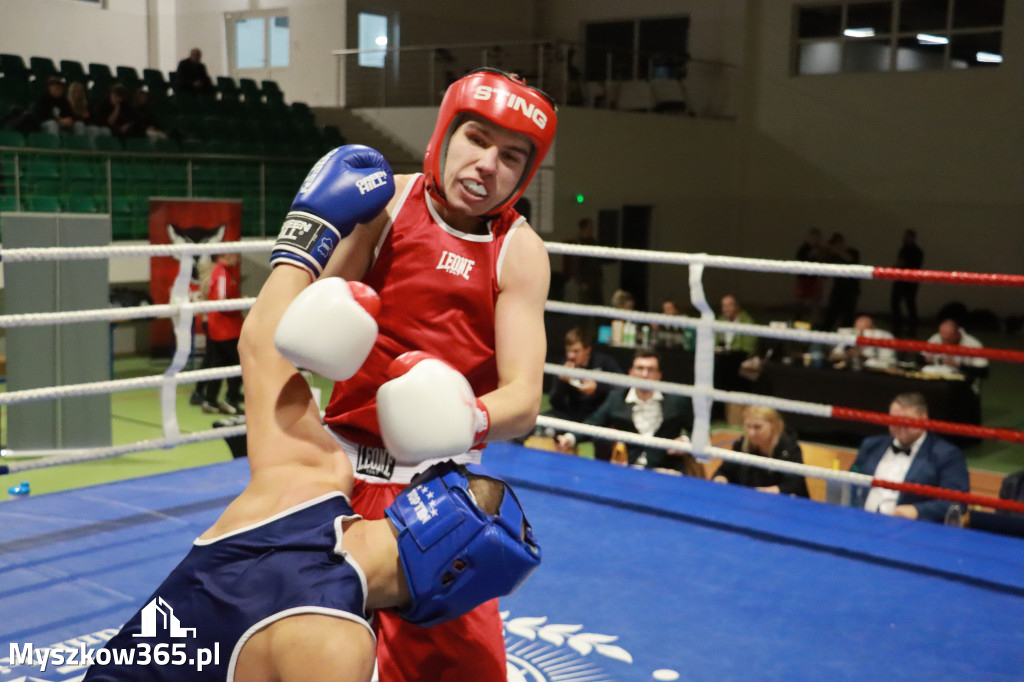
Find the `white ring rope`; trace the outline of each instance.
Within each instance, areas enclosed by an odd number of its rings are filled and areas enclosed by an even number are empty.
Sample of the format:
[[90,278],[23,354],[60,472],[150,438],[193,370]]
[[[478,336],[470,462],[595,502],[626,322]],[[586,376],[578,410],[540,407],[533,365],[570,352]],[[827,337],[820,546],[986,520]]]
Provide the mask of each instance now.
[[846,277],[861,279],[873,279],[875,267],[866,265],[827,264],[802,261],[790,261],[724,256],[716,256],[700,253],[663,252],[647,250],[546,242],[546,246],[549,253],[641,262],[680,265],[697,265],[746,271]]
[[567,420],[544,416],[540,416],[537,421],[538,425],[553,428],[562,432],[570,432],[610,440],[616,440],[659,449],[689,452],[699,459],[705,461],[711,457],[717,457],[723,460],[785,473],[818,478],[869,487],[873,478],[865,474],[824,468],[806,464],[792,462],[711,446],[704,448],[703,452],[698,452],[690,443],[669,439],[643,436],[636,433],[589,425]]
[[547,301],[545,309],[551,312],[625,320],[635,322],[656,324],[667,327],[698,329],[705,326],[714,332],[732,332],[768,338],[801,341],[812,343],[836,345],[855,345],[858,338],[856,334],[842,332],[830,332],[772,327],[764,325],[739,323],[649,312],[620,309],[606,306],[572,303],[560,301]]
[[[10,474],[41,468],[110,458],[143,451],[163,449],[171,449],[180,445],[245,435],[247,426],[241,425],[204,430],[180,435],[174,438],[161,438],[135,442],[121,445],[90,448],[68,449],[61,451],[69,453],[21,461],[10,461],[5,465]],[[6,450],[0,453],[3,457],[16,456],[28,456],[32,453]]]
[[175,257],[185,255],[211,255],[220,253],[267,252],[273,247],[274,240],[254,240],[250,241],[215,242],[200,244],[150,244],[94,247],[43,247],[0,249],[0,263],[15,263],[78,260],[96,260],[110,258],[145,257]]
[[691,398],[708,397],[720,402],[730,402],[749,405],[763,405],[780,411],[827,418],[831,416],[832,407],[828,405],[773,397],[763,395],[729,391],[668,382],[643,379],[624,374],[579,368],[572,368],[545,362],[544,368],[545,374],[568,376],[573,378],[588,379],[601,383],[624,387],[634,387],[659,391],[670,394],[686,396]]
[[63,312],[14,314],[10,315],[0,315],[0,328],[7,329],[24,327],[104,321],[110,322],[154,318],[171,318],[181,314],[188,316],[218,311],[247,310],[256,302],[254,297],[238,299],[147,305]]
[[240,365],[228,366],[179,372],[170,376],[164,374],[133,378],[60,386],[20,390],[0,394],[0,406],[47,400],[78,397],[92,395],[158,388],[164,385],[169,380],[176,385],[228,378],[241,375]]

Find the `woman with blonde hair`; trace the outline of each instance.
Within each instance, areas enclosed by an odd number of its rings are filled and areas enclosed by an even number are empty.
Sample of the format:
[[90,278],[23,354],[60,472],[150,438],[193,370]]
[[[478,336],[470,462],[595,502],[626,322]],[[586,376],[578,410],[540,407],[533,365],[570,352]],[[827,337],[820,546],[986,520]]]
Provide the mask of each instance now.
[[67,96],[74,120],[74,130],[76,134],[84,134],[92,138],[101,135],[110,135],[109,129],[96,123],[95,117],[92,113],[88,99],[85,85],[77,80],[69,83]]
[[[747,406],[744,411],[744,436],[733,443],[732,450],[803,464],[802,450],[794,436],[786,432],[784,422],[780,414],[774,409],[761,406]],[[731,462],[723,462],[711,477],[714,482],[734,483],[771,493],[779,493],[807,498],[809,494],[804,477]]]

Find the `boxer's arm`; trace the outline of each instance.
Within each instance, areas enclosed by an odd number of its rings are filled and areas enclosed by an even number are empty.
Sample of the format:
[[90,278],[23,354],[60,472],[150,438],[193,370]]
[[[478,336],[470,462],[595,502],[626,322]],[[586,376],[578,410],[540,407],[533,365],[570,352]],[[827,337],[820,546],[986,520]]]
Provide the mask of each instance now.
[[365,224],[357,225],[350,235],[336,248],[321,277],[337,276],[349,281],[359,281],[364,277],[371,267],[376,246],[389,222],[394,209],[404,192],[407,185],[415,176],[407,175],[394,175],[395,192],[384,211]]
[[489,441],[500,441],[526,434],[534,427],[541,403],[546,343],[544,320],[544,308],[550,281],[550,268],[547,252],[541,239],[528,225],[522,225],[512,236],[504,262],[495,314],[495,346],[499,384],[498,389],[480,397],[490,416]]
[[244,322],[239,345],[239,353],[245,390],[248,456],[253,473],[263,467],[290,462],[315,464],[320,463],[323,452],[336,450],[337,445],[320,425],[319,410],[307,383],[292,363],[278,352],[274,340],[279,321],[293,299],[309,285],[309,274],[300,268],[279,267],[273,269]]

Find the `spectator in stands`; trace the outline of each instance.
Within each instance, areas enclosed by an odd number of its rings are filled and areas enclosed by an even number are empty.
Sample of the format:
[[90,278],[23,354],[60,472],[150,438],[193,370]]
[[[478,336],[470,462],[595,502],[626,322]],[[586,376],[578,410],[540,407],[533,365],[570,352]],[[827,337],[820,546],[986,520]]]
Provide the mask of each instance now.
[[[860,291],[860,283],[858,279],[848,277],[834,276],[821,328],[830,331],[838,327],[848,327],[853,325]],[[832,235],[827,244],[827,260],[833,264],[848,265],[860,263],[860,254],[858,249],[847,246],[844,236],[837,232]]]
[[[604,301],[603,296],[603,268],[606,263],[611,262],[602,259],[569,255],[563,257],[563,269],[566,280],[576,286],[576,299],[582,304],[602,305]],[[582,218],[578,224],[578,236],[568,243],[590,246],[598,245],[595,233],[594,221],[590,218]]]
[[158,139],[167,139],[168,135],[161,127],[158,119],[150,104],[149,92],[141,88],[135,92],[132,102],[133,123],[127,135],[135,137],[146,137],[153,140]]
[[[972,386],[977,394],[980,389],[980,380],[987,376],[989,363],[987,358],[931,353],[924,352],[923,356],[926,364],[923,370],[928,373],[939,374],[952,374],[959,373],[973,380]],[[945,319],[940,324],[937,332],[928,339],[928,343],[940,344],[973,348],[982,348],[983,344],[976,338],[966,332],[955,319]]]
[[[230,311],[212,311],[208,313],[206,352],[204,368],[231,366],[239,364],[238,344],[244,317],[240,311]],[[207,301],[220,301],[240,298],[239,274],[240,254],[236,253],[217,254],[210,278]],[[242,414],[242,380],[240,376],[227,378],[227,389],[225,400],[219,400],[221,380],[216,379],[205,382],[205,398],[201,406],[204,413]]]
[[109,136],[112,131],[93,114],[88,99],[85,85],[77,81],[69,83],[67,95],[68,100],[75,123],[76,131],[80,125],[87,137],[94,138],[100,136]]
[[[906,335],[913,339],[917,332],[917,313],[916,300],[918,288],[918,282],[894,281],[891,294],[891,310],[893,322],[893,328],[896,335],[902,337]],[[895,267],[906,269],[920,269],[923,264],[924,252],[916,243],[916,231],[908,229],[904,231],[901,247],[898,252]],[[904,325],[903,311],[906,307],[906,325]]]
[[[846,366],[858,369],[863,366],[876,369],[882,369],[894,366],[896,362],[896,353],[892,348],[886,348],[837,345],[830,354],[829,361],[836,363],[842,362]],[[875,326],[873,319],[870,315],[859,315],[854,323],[854,328],[859,336],[876,339],[894,339],[893,334]]]
[[174,90],[179,93],[209,93],[214,91],[214,86],[205,66],[202,62],[202,51],[198,48],[192,48],[189,56],[178,63],[174,80]]
[[625,310],[635,310],[635,298],[631,293],[623,289],[618,289],[613,294],[610,301],[612,307]]
[[[872,436],[862,442],[851,470],[896,483],[913,483],[939,487],[949,490],[967,492],[970,488],[969,475],[964,456],[958,447],[918,426],[889,426],[889,435]],[[868,511],[906,518],[943,522],[952,502],[945,500],[877,487],[868,489],[857,487],[854,491],[854,502]],[[919,393],[906,393],[895,396],[890,406],[889,414],[895,417],[927,419],[928,409],[924,396]]]
[[[657,349],[675,349],[686,348],[688,344],[687,331],[692,334],[692,330],[676,327],[669,327],[656,324],[651,324],[652,342]],[[682,314],[679,304],[675,300],[667,299],[662,302],[662,314],[677,316]]]
[[[588,379],[571,378],[567,376],[559,376],[555,380],[549,397],[551,408],[545,415],[580,422],[585,421],[605,400],[611,390],[610,386]],[[622,373],[622,369],[612,357],[599,352],[594,352],[592,348],[593,340],[589,332],[581,327],[574,327],[565,334],[565,359],[563,364],[567,367]],[[605,441],[597,441],[594,445],[596,458],[607,461],[611,456],[611,445]]]
[[46,89],[38,98],[32,111],[32,115],[36,129],[55,135],[65,132],[69,133],[74,132],[85,134],[84,124],[77,126],[66,93],[66,85],[63,78],[53,74],[47,80]]
[[[599,408],[585,420],[587,424],[612,428],[641,435],[689,442],[686,434],[693,421],[692,407],[689,399],[648,389],[619,387],[611,390]],[[663,470],[703,478],[703,468],[689,453],[630,444],[626,444],[628,463],[633,466]],[[629,375],[641,379],[660,381],[662,377],[658,353],[652,348],[640,347],[635,352]],[[569,452],[575,448],[576,436],[570,432],[557,436],[556,442],[560,451]]]
[[[732,443],[732,450],[790,462],[803,463],[802,450],[794,435],[786,431],[784,422],[780,414],[774,409],[761,406],[747,406],[743,412],[744,437]],[[711,477],[715,482],[736,484],[754,488],[763,492],[809,498],[809,494],[804,476],[783,473],[769,469],[726,461],[721,464]]]
[[[818,321],[819,310],[821,305],[823,288],[822,277],[817,275],[797,275],[795,294],[796,304],[795,319],[805,321],[814,326]],[[817,228],[810,228],[804,242],[796,253],[796,260],[801,261],[818,263],[827,261],[827,253],[822,243],[822,232]]]
[[128,90],[123,84],[115,83],[110,89],[107,99],[100,106],[97,113],[97,119],[107,125],[113,135],[122,138],[128,135],[136,121],[130,104],[128,100]]
[[[732,351],[745,353],[749,358],[757,354],[757,337],[730,331],[716,333],[716,348],[721,351]],[[730,294],[723,297],[721,301],[721,313],[716,320],[720,321],[747,324],[755,324],[754,320],[741,306],[735,296]]]

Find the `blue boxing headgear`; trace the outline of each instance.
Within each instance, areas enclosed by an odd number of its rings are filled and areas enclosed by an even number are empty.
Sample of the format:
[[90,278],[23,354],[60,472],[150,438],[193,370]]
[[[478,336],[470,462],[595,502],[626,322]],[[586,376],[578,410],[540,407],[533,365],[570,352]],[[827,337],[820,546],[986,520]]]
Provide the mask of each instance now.
[[[426,627],[453,619],[494,598],[511,594],[530,576],[540,563],[541,553],[520,505],[509,485],[482,466],[457,464],[447,461],[433,466],[415,477],[385,512],[398,530],[398,550],[411,595],[411,604],[397,613],[407,621]],[[487,479],[500,487],[497,514],[488,514],[475,503],[469,484],[475,478]]]

